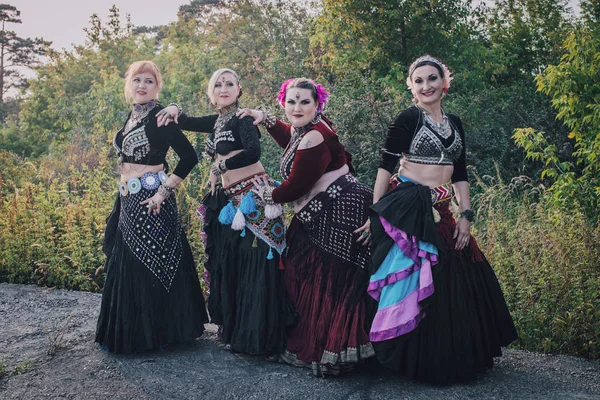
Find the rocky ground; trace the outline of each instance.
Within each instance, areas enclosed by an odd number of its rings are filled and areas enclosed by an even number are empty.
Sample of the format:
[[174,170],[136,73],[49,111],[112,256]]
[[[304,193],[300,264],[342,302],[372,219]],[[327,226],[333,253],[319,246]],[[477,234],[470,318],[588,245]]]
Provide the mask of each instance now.
[[95,325],[100,299],[98,294],[47,289],[33,286],[0,284],[0,399],[43,399],[47,398],[90,399],[310,399],[469,399],[600,399],[600,363],[573,357],[545,355],[514,350],[507,350],[494,369],[471,384],[440,388],[415,383],[386,372],[372,364],[344,377],[321,379],[312,377],[308,370],[267,362],[261,358],[235,354],[225,351],[215,338],[216,327],[210,325],[207,334],[196,342],[172,347],[160,352],[121,356],[108,354],[98,349],[93,342]]

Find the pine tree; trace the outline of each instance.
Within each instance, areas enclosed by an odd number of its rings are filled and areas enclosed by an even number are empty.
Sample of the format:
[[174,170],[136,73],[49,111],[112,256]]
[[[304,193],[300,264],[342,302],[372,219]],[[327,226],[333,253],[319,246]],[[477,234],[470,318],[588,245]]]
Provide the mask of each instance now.
[[39,62],[39,57],[45,54],[48,47],[51,43],[43,40],[42,38],[22,38],[17,36],[15,32],[6,29],[6,24],[13,23],[22,23],[20,16],[20,11],[14,6],[7,4],[0,4],[0,21],[2,25],[0,32],[0,109],[3,104],[4,96],[9,89],[17,87],[26,87],[26,81],[21,68],[30,68]]

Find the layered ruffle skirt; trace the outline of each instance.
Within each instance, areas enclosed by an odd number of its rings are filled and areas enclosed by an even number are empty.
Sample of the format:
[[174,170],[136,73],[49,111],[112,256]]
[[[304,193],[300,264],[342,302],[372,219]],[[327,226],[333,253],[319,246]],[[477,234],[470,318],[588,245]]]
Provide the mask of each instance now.
[[288,231],[288,249],[283,259],[286,291],[298,314],[298,323],[288,332],[285,352],[281,355],[281,359],[289,364],[311,368],[314,376],[337,375],[352,368],[359,362],[375,354],[368,336],[370,322],[367,313],[367,295],[368,273],[366,266],[370,257],[370,248],[356,243],[357,235],[352,233],[367,220],[367,211],[372,202],[372,191],[360,183],[351,175],[345,175],[330,185],[326,191],[317,195],[299,212],[294,216]]
[[265,206],[261,199],[251,193],[253,183],[249,178],[226,187],[217,189],[214,195],[206,195],[197,213],[203,221],[203,229],[206,238],[205,247],[207,258],[205,267],[209,272],[210,290],[208,305],[211,321],[220,326],[220,339],[230,346],[232,351],[253,354],[277,354],[284,350],[286,326],[292,325],[296,316],[286,296],[283,281],[283,272],[280,268],[280,255],[285,248],[285,225],[282,217],[270,218],[265,217]]
[[202,335],[204,328],[203,323],[208,321],[204,300],[191,250],[182,227],[173,195],[164,202],[158,215],[148,215],[147,208],[139,203],[153,196],[156,191],[142,188],[139,192],[118,197],[112,212],[107,221],[104,250],[108,257],[105,267],[106,276],[95,340],[106,350],[116,353],[131,353],[162,348],[173,343],[190,341]]
[[501,348],[517,339],[516,331],[494,271],[479,249],[473,236],[465,250],[455,250],[455,241],[452,237],[456,224],[449,207],[451,195],[450,185],[443,185],[434,189],[407,181],[400,183],[371,208],[371,229],[374,241],[372,271],[368,292],[379,303],[370,334],[379,363],[410,378],[435,384],[447,384],[474,379],[478,374],[493,366],[493,358],[501,355]]

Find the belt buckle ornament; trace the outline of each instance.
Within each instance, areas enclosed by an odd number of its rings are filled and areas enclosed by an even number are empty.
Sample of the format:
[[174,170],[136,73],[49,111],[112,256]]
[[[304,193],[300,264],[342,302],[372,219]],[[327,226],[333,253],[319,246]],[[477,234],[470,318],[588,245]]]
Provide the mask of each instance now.
[[129,193],[134,194],[138,193],[141,189],[142,185],[141,184],[140,179],[136,178],[132,178],[127,182],[127,186],[129,191]]
[[118,188],[121,195],[122,197],[127,196],[128,192],[128,186],[125,182],[121,181],[119,181],[118,184]]
[[153,190],[157,189],[160,185],[161,183],[158,175],[154,173],[150,172],[146,172],[141,178],[141,186],[148,190]]
[[158,172],[158,175],[160,182],[164,184],[167,181],[168,177],[166,173],[162,170]]

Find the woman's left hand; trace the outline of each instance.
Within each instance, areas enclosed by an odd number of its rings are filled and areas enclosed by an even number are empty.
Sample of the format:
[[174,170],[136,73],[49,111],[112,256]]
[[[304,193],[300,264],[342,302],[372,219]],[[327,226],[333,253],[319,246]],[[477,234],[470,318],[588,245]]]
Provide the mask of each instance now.
[[243,119],[244,117],[249,116],[254,119],[253,125],[257,125],[262,122],[265,116],[265,115],[264,111],[247,108],[240,108],[236,113],[239,119]]
[[261,199],[264,199],[263,195],[266,188],[270,186],[268,181],[265,175],[261,175],[263,176],[256,176],[250,180],[254,183],[254,187],[250,190],[253,192],[258,195]]
[[141,202],[140,204],[145,205],[148,207],[148,214],[159,215],[161,206],[165,199],[162,195],[157,192],[154,196]]
[[164,108],[158,112],[156,116],[157,120],[157,126],[159,127],[168,125],[172,121],[178,124],[179,110],[174,106],[169,106]]
[[456,239],[455,249],[460,250],[464,249],[469,243],[470,237],[470,222],[466,218],[462,217],[457,220],[456,227],[453,234],[453,238]]
[[358,234],[359,234],[359,236],[357,240],[360,244],[361,240],[363,246],[368,245],[371,241],[370,223],[370,219],[367,219],[366,223],[362,226],[355,230],[353,233]]

